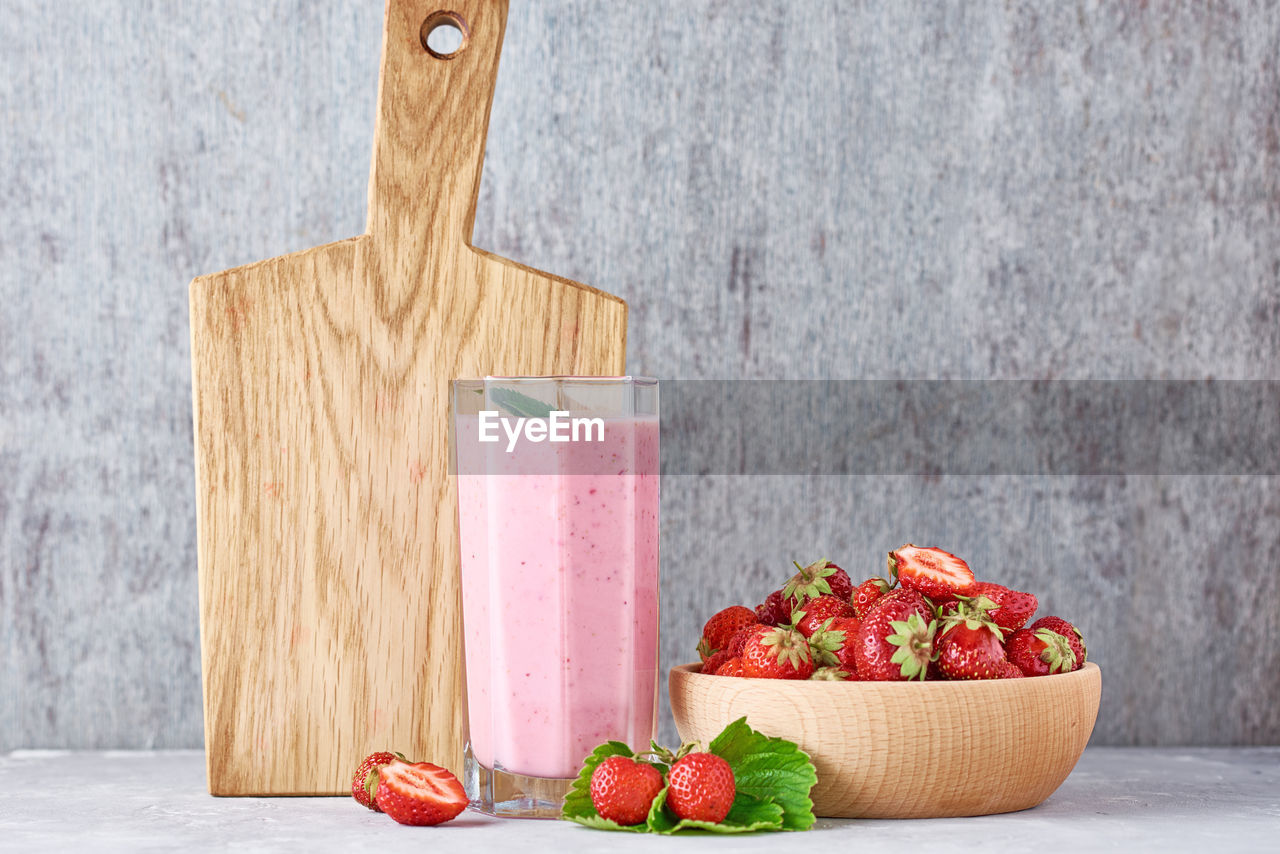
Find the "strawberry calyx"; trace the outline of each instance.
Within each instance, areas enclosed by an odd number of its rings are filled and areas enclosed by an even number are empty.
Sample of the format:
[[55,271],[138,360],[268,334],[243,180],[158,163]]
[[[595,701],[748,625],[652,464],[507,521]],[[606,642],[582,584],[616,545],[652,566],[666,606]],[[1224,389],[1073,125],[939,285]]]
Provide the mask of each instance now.
[[823,558],[803,567],[798,562],[793,560],[798,572],[789,579],[782,589],[783,600],[793,599],[798,603],[826,594],[831,594],[832,590],[827,578],[835,574],[837,568],[829,559]]
[[809,679],[815,681],[845,681],[849,679],[849,673],[838,666],[824,666],[815,670]]
[[1034,636],[1046,645],[1039,655],[1040,660],[1049,666],[1050,673],[1065,672],[1072,672],[1076,667],[1076,657],[1067,638],[1060,634],[1051,630],[1042,628],[1034,631]]
[[909,680],[914,679],[925,680],[930,662],[936,660],[937,654],[934,648],[934,640],[938,627],[937,620],[932,620],[926,625],[923,619],[917,614],[912,614],[906,621],[891,621],[889,625],[895,633],[884,638],[887,643],[898,648],[893,654],[890,661],[900,665],[901,675]]
[[955,599],[956,603],[954,611],[944,615],[940,606],[937,613],[941,620],[940,635],[944,635],[953,628],[961,624],[974,631],[985,626],[991,630],[1002,643],[1005,638],[1005,630],[991,618],[990,611],[999,606],[986,596],[968,597],[956,595]]
[[813,633],[809,638],[810,653],[815,666],[820,669],[841,664],[835,652],[842,648],[847,638],[847,632],[842,629],[830,629],[835,617],[826,619]]
[[651,757],[658,762],[668,766],[672,765],[677,761],[692,753],[701,750],[698,742],[685,742],[674,752],[657,744],[656,740],[651,739],[650,750],[635,754],[635,759],[645,762],[645,757]]
[[789,665],[793,670],[800,671],[809,660],[809,641],[799,632],[787,627],[778,627],[765,634],[760,641],[768,657]]

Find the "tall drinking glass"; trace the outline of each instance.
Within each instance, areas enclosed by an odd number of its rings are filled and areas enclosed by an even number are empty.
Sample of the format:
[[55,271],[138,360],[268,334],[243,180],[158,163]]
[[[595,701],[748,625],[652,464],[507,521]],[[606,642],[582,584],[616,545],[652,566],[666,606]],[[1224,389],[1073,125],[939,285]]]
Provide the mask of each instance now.
[[494,815],[557,818],[563,798],[586,756],[597,744],[614,739],[644,750],[653,736],[656,716],[658,632],[659,455],[658,383],[648,378],[491,378],[453,382],[453,443],[458,501],[468,732],[464,785],[475,809]]

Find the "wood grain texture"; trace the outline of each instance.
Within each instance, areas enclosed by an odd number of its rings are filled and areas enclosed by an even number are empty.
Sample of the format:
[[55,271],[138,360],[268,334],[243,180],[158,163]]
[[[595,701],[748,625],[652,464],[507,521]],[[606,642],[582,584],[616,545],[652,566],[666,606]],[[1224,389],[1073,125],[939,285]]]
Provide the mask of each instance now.
[[387,14],[366,236],[195,279],[190,288],[202,658],[209,787],[214,794],[339,794],[349,788],[352,769],[366,753],[390,747],[453,768],[461,768],[463,715],[455,492],[448,476],[448,386],[452,378],[497,374],[621,374],[625,363],[626,304],[616,298],[470,248],[469,239],[506,13],[506,0],[470,0],[450,5],[469,32],[465,49],[449,60],[425,52],[419,30],[435,5],[417,0],[389,0]]
[[796,742],[813,760],[819,778],[811,794],[817,816],[853,818],[935,818],[982,815],[1027,809],[1040,803],[1062,784],[1084,751],[1097,717],[1101,693],[1100,668],[1090,662],[1077,672],[1044,677],[963,682],[796,682],[701,675],[696,664],[672,668],[668,680],[672,711],[682,740],[709,743],[727,724],[745,715],[752,728]]

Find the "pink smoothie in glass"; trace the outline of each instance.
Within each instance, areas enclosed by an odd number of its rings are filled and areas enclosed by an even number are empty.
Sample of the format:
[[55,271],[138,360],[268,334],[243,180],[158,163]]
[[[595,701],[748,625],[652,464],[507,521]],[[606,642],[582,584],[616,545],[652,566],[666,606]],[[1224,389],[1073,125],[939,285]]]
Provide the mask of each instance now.
[[[656,719],[658,596],[658,419],[654,417],[607,417],[602,441],[522,445],[507,453],[505,440],[484,450],[485,463],[460,466],[457,479],[470,748],[481,765],[537,778],[575,777],[586,755],[605,740],[620,740],[637,749],[648,748]],[[462,416],[456,424],[459,431],[477,429],[474,416]]]

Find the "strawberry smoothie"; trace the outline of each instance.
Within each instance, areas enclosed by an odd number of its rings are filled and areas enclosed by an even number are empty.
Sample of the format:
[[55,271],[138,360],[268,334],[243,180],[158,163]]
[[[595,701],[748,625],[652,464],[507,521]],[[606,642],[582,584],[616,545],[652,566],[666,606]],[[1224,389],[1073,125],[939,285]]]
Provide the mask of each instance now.
[[[575,777],[585,756],[604,740],[619,740],[643,750],[653,735],[656,715],[658,602],[659,428],[657,416],[604,416],[603,435],[596,441],[522,443],[509,450],[507,440],[481,447],[459,439],[457,480],[470,751],[481,766],[519,775],[559,779]],[[475,415],[456,415],[455,429],[460,437],[479,429]]]

